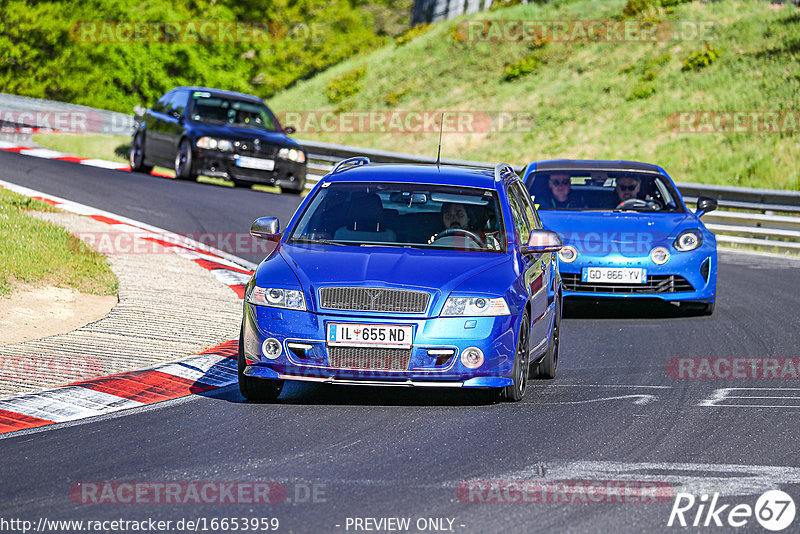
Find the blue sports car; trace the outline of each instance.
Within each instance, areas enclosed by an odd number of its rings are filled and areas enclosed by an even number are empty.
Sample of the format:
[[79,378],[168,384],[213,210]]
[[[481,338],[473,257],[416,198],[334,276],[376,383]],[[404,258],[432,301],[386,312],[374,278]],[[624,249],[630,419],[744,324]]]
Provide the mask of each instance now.
[[667,172],[659,166],[627,161],[548,160],[532,162],[525,169],[523,179],[537,206],[545,228],[557,232],[565,243],[558,255],[565,297],[657,298],[699,310],[703,314],[713,314],[716,294],[717,257],[715,236],[701,223],[700,216],[718,207],[715,199],[699,197],[696,211],[689,210]]
[[562,245],[559,236],[543,229],[528,192],[511,167],[502,163],[492,170],[444,166],[373,164],[363,156],[341,162],[308,194],[282,234],[277,219],[266,217],[254,221],[250,234],[277,242],[274,251],[260,263],[246,289],[239,352],[239,386],[243,397],[257,402],[277,399],[285,380],[346,384],[475,388],[502,392],[508,401],[522,400],[529,376],[554,378],[558,361],[561,289],[556,256]]

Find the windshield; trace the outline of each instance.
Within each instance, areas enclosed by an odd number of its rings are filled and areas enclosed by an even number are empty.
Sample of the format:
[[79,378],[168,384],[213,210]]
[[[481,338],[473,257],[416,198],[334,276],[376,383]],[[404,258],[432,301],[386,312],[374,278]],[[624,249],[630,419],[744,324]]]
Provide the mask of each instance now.
[[506,250],[505,233],[497,193],[491,190],[424,184],[386,183],[329,183],[318,190],[290,235],[289,243],[323,243],[354,246],[396,246],[427,249],[449,249],[475,251],[502,252]]
[[195,92],[192,96],[191,119],[200,122],[214,122],[261,129],[272,131],[277,131],[277,124],[269,111],[264,105],[252,102],[216,96],[206,92]]
[[637,211],[651,212],[655,211],[676,213],[685,212],[677,194],[670,182],[656,173],[599,171],[553,170],[531,174],[527,181],[527,186],[539,210]]

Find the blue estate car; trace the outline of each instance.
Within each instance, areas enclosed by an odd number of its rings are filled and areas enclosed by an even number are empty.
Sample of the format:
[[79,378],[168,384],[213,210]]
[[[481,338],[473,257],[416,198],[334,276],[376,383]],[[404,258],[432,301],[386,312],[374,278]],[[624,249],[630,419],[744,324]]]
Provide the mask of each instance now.
[[275,250],[261,262],[246,289],[242,330],[239,347],[239,386],[244,398],[263,402],[277,398],[285,380],[364,385],[493,388],[514,402],[523,399],[528,377],[554,378],[558,361],[558,336],[561,314],[561,288],[556,255],[562,244],[557,234],[543,230],[528,193],[511,167],[502,163],[492,170],[444,166],[373,164],[363,156],[341,162],[310,192],[281,234],[277,218],[260,218],[253,223],[250,234],[277,242]]
[[627,161],[548,160],[531,162],[525,169],[523,179],[536,204],[545,228],[559,233],[565,244],[558,255],[565,297],[657,298],[697,309],[708,315],[713,313],[716,294],[717,257],[715,236],[701,223],[700,216],[718,207],[715,199],[699,197],[695,213],[689,210],[668,174],[659,166]]

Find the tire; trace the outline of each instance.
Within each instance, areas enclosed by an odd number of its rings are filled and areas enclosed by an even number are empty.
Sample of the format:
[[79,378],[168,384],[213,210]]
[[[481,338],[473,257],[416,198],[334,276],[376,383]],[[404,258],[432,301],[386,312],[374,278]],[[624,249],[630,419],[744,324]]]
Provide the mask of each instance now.
[[278,398],[281,392],[284,382],[283,380],[274,380],[249,377],[243,374],[246,366],[244,355],[243,326],[240,332],[238,351],[238,381],[240,393],[247,400],[255,402],[273,402]]
[[513,384],[505,387],[503,391],[503,396],[506,401],[515,402],[521,401],[526,393],[529,374],[529,367],[530,319],[526,311],[521,322],[513,368],[512,375]]
[[556,301],[555,314],[552,334],[545,355],[540,361],[533,372],[533,376],[537,379],[552,379],[556,377],[558,362],[560,343],[560,326],[562,315],[562,299],[560,295]]
[[135,172],[148,173],[148,174],[152,171],[153,167],[151,166],[144,165],[145,158],[144,155],[144,138],[141,131],[136,133],[132,141],[129,154],[129,159],[131,170]]
[[176,178],[183,180],[196,180],[198,174],[194,171],[192,149],[188,139],[184,138],[180,142],[178,150],[176,154],[174,169],[176,174]]

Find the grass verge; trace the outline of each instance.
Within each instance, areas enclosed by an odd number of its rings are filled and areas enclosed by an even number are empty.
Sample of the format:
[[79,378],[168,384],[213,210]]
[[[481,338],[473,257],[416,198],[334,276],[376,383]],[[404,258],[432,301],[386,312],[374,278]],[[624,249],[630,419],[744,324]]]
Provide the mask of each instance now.
[[116,295],[118,287],[118,280],[111,270],[105,257],[93,250],[66,230],[55,225],[25,215],[25,210],[56,211],[50,205],[0,188],[0,296],[10,295],[16,282],[74,288],[82,292],[103,295]]

